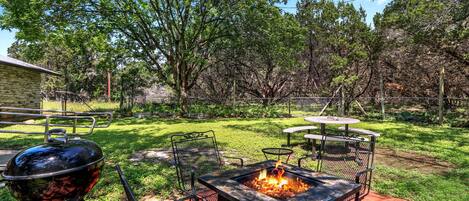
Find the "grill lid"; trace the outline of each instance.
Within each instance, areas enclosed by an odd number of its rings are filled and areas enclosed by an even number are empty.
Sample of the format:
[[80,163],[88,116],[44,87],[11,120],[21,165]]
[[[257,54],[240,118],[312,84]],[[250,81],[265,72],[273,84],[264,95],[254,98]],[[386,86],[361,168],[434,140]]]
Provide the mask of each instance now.
[[[77,171],[99,162],[104,158],[101,148],[95,143],[89,140],[77,139],[73,139],[69,140],[65,134],[65,132],[62,128],[64,138],[50,138],[50,133],[49,134],[49,143],[29,148],[20,152],[9,161],[3,174],[4,179],[9,180],[23,180],[41,178],[65,174],[71,172]],[[51,132],[58,132],[54,128]]]

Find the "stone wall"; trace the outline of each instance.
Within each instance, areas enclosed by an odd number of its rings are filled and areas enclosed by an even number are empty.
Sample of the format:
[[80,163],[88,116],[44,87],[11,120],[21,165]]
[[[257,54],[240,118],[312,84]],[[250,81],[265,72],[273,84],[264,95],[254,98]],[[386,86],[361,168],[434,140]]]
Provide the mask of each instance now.
[[40,92],[41,88],[41,73],[18,67],[3,65],[5,64],[0,64],[0,106],[22,107],[29,108],[35,108],[39,109],[41,106],[41,96]]

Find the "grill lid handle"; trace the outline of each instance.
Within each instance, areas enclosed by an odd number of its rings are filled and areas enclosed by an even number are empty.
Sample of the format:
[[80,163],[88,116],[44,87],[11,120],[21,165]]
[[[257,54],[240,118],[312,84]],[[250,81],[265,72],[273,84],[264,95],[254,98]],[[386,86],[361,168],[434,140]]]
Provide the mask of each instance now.
[[[53,128],[55,129],[51,129],[46,132],[47,137],[47,141],[51,143],[52,142],[60,142],[67,143],[68,141],[68,137],[66,133],[66,130],[62,128]],[[61,135],[64,137],[53,138],[52,135]]]

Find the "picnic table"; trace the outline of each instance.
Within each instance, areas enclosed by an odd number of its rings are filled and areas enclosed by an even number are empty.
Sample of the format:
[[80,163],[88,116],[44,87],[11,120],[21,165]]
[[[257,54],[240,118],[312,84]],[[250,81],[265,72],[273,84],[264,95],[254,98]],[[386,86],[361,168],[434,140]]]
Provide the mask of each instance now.
[[309,117],[303,118],[305,119],[303,120],[314,123],[319,123],[320,125],[320,134],[324,136],[325,134],[326,136],[325,129],[326,124],[341,124],[345,125],[345,133],[347,136],[348,132],[348,126],[351,124],[355,124],[360,122],[360,120],[352,118],[345,117],[325,116],[313,116]]
[[316,154],[316,140],[320,140],[322,141],[324,140],[326,135],[325,128],[326,124],[341,124],[345,125],[345,134],[347,137],[348,133],[349,124],[355,124],[360,122],[360,120],[352,118],[343,117],[327,116],[310,116],[312,117],[307,117],[303,120],[314,123],[319,123],[320,125],[320,135],[316,135],[310,134],[304,136],[309,140],[312,140],[312,152],[314,157]]

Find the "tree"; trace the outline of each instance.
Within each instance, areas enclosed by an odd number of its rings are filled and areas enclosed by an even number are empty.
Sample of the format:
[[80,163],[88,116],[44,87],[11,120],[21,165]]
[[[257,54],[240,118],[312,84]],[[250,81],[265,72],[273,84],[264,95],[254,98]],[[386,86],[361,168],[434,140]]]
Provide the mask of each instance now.
[[373,53],[375,49],[374,42],[375,35],[365,22],[365,13],[363,9],[356,9],[353,4],[340,1],[336,4],[330,0],[304,0],[297,3],[298,12],[297,17],[302,25],[308,28],[307,45],[304,58],[309,65],[311,79],[317,89],[326,91],[327,95],[339,88],[342,90],[343,109],[347,112],[352,102],[365,93],[368,88],[373,77],[374,70]]
[[106,24],[115,30],[115,37],[124,39],[130,42],[137,58],[147,63],[150,71],[155,73],[159,81],[164,83],[173,89],[180,105],[182,114],[186,114],[189,91],[193,88],[201,73],[206,70],[213,54],[216,49],[213,45],[216,41],[228,35],[226,31],[230,24],[230,12],[235,5],[226,1],[197,0],[187,1],[178,0],[174,1],[152,1],[98,1],[93,4]]
[[295,90],[292,86],[294,74],[297,69],[301,69],[302,64],[298,62],[298,50],[303,49],[304,31],[292,15],[286,14],[282,14],[279,9],[268,2],[258,1],[255,7],[246,7],[236,27],[236,36],[232,38],[232,54],[228,54],[233,60],[235,64],[234,68],[237,80],[237,85],[240,89],[257,98],[261,98],[265,105],[289,96]]
[[[129,62],[124,65],[125,67],[119,70],[117,74],[118,78],[119,88],[118,86],[120,92],[119,96],[119,100],[120,104],[119,105],[121,110],[129,108],[132,109],[134,105],[136,96],[143,94],[142,88],[147,87],[151,85],[153,81],[150,74],[145,66],[146,64],[143,62]],[[127,103],[126,108],[124,105]]]
[[17,1],[0,1],[0,5],[5,9],[0,17],[0,28],[5,29],[18,29],[16,36],[17,40],[13,46],[9,49],[9,54],[14,57],[51,68],[62,73],[64,79],[61,81],[51,77],[46,83],[53,83],[51,84],[46,84],[48,90],[65,90],[77,93],[84,93],[91,98],[99,97],[104,94],[105,84],[105,76],[108,71],[112,71],[116,66],[112,61],[114,51],[111,45],[111,39],[109,36],[109,30],[104,27],[98,27],[96,23],[96,16],[92,14],[85,1],[78,0],[72,1],[30,1],[21,0]]
[[[443,98],[449,93],[447,92],[468,94],[467,90],[468,88],[461,83],[468,82],[462,73],[469,64],[469,54],[467,50],[469,47],[468,32],[469,14],[469,3],[466,1],[455,1],[451,0],[439,1],[434,0],[430,1],[418,0],[407,1],[395,0],[386,7],[382,15],[379,15],[375,21],[378,29],[383,32],[394,33],[393,35],[388,35],[387,40],[400,41],[395,45],[388,48],[388,55],[391,49],[401,53],[397,48],[410,50],[412,54],[417,55],[413,58],[426,57],[423,59],[413,59],[407,62],[410,65],[415,65],[419,70],[416,74],[426,73],[426,76],[420,76],[429,80],[424,82],[420,79],[411,78],[408,82],[418,84],[429,83],[430,87],[438,88],[438,92],[439,106],[439,120],[441,124],[443,120]],[[445,72],[454,76],[450,81],[444,78]],[[395,66],[397,62],[386,62],[390,66]],[[423,93],[425,88],[416,88],[421,91],[413,93]],[[434,78],[431,74],[439,74],[438,78]],[[413,82],[412,80],[417,80],[421,82]]]

